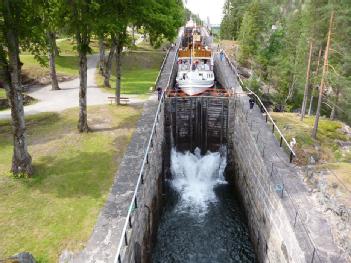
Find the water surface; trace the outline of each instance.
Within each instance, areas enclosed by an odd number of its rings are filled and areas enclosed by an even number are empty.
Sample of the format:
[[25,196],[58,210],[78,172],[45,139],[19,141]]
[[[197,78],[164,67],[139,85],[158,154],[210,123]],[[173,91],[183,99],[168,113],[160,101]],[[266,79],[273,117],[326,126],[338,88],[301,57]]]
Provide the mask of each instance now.
[[194,154],[188,152],[184,154],[172,150],[171,167],[173,178],[167,182],[168,186],[167,201],[158,230],[157,241],[153,253],[153,263],[163,263],[180,262],[185,263],[226,262],[255,262],[255,255],[253,251],[243,213],[240,209],[233,187],[226,182],[223,175],[226,164],[226,157],[218,153],[209,153],[204,156],[200,155],[198,148]]

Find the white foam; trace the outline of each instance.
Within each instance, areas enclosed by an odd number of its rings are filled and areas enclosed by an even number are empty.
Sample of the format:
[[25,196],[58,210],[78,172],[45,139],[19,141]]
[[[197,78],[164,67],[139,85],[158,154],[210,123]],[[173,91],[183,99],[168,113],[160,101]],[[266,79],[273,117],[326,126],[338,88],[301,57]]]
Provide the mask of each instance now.
[[216,185],[226,183],[223,175],[226,164],[226,156],[217,152],[213,153],[209,152],[205,155],[201,156],[200,149],[197,148],[193,153],[189,152],[183,153],[178,152],[174,149],[172,149],[171,158],[171,170],[173,177],[170,185],[181,195],[181,201],[178,205],[182,210],[191,208],[197,213],[203,211],[204,213],[211,202],[216,202],[216,196],[214,192],[214,188]]

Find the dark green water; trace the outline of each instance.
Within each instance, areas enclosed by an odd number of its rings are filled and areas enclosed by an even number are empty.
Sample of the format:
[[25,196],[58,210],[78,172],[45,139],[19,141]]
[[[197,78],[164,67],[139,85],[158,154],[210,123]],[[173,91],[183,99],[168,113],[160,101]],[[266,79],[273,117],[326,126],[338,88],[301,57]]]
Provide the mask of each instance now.
[[223,179],[223,172],[226,160],[215,153],[204,156],[190,154],[184,155],[172,152],[172,169],[173,179],[168,181],[168,198],[158,230],[157,241],[153,253],[153,263],[174,263],[178,262],[189,263],[221,262],[225,263],[234,262],[255,262],[255,255],[250,241],[247,227],[245,223],[245,218],[234,193],[234,188]]

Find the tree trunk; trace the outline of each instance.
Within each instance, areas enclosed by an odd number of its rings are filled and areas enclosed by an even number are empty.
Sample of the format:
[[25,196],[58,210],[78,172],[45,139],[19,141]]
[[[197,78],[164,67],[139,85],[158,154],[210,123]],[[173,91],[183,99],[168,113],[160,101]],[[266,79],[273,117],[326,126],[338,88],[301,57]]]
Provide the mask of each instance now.
[[52,83],[52,90],[60,90],[58,83],[57,77],[56,70],[55,60],[57,52],[56,41],[56,34],[53,32],[48,32],[49,48],[49,57],[50,75]]
[[87,121],[87,57],[86,53],[81,51],[80,53],[79,51],[79,61],[80,66],[79,73],[80,81],[79,102],[79,119],[78,128],[79,132],[87,132],[90,130],[89,129]]
[[135,46],[136,45],[135,32],[135,27],[133,24],[132,29],[132,45]]
[[99,38],[99,69],[101,74],[103,74],[104,70],[105,62],[105,45],[103,36],[102,36],[100,37]]
[[334,105],[333,103],[332,107],[333,105],[332,110],[330,115],[330,119],[332,120],[335,120],[336,114],[336,109],[337,103],[338,105],[340,91],[338,87],[336,90]]
[[313,45],[312,41],[311,39],[310,44],[309,55],[307,68],[306,73],[306,81],[305,86],[304,95],[301,112],[301,116],[300,120],[303,121],[304,115],[305,117],[306,109],[308,94],[309,87],[310,69],[311,60]]
[[114,57],[116,49],[116,47],[114,43],[113,42],[109,53],[109,54],[106,61],[105,59],[105,63],[103,73],[102,72],[104,79],[104,86],[109,88],[111,87],[110,82],[111,70],[113,57]]
[[8,54],[9,64],[4,75],[4,85],[6,89],[11,109],[12,122],[13,138],[14,149],[13,154],[11,171],[16,175],[22,175],[31,176],[33,172],[32,165],[32,158],[28,152],[24,114],[23,103],[23,96],[21,92],[21,63],[19,57],[19,47],[18,38],[12,26],[13,15],[11,14],[11,10],[9,0],[4,0],[4,20],[6,31],[6,39],[8,46]]
[[[312,114],[312,108],[314,96],[313,92],[314,90],[314,84],[316,83],[312,83],[311,88],[311,95],[309,108],[308,115],[311,116]],[[317,64],[316,71],[314,73],[314,77],[316,78],[318,76],[319,70],[320,61],[322,52],[322,48],[320,48],[319,51]]]
[[308,114],[310,117],[312,114],[312,109],[314,97],[313,94],[313,85],[311,88],[311,94],[309,107]]
[[116,104],[118,105],[120,104],[121,90],[121,60],[123,48],[123,46],[120,40],[118,38],[117,42],[116,55]]
[[325,82],[325,80],[328,64],[328,58],[329,50],[331,39],[331,33],[334,15],[334,11],[332,11],[330,19],[329,29],[328,32],[327,45],[325,51],[324,58],[323,71],[322,76],[319,93],[317,109],[316,114],[312,135],[313,138],[316,139],[318,128],[320,113],[322,101],[323,94]]

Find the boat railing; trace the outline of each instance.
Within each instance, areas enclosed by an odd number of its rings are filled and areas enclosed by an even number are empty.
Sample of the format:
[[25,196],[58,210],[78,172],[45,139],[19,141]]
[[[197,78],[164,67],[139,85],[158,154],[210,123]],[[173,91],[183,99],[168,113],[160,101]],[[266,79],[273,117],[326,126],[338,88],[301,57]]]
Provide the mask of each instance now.
[[195,48],[194,53],[194,57],[198,57],[211,58],[211,51],[207,50],[196,50]]
[[188,58],[192,57],[197,58],[210,59],[212,55],[212,52],[210,50],[196,49],[193,50],[193,54],[191,54],[192,49],[189,49],[185,50],[179,50],[178,55],[179,58]]
[[178,53],[178,57],[181,58],[186,58],[191,57],[191,50],[189,49],[187,50],[179,50]]

